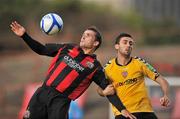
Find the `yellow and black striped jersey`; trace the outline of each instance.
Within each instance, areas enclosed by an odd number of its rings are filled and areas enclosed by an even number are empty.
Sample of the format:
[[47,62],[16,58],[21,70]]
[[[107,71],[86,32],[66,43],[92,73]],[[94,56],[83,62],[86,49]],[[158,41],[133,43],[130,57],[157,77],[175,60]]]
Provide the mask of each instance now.
[[[145,76],[153,80],[157,80],[156,79],[159,75],[155,69],[148,63],[143,59],[138,57],[132,57],[128,64],[124,66],[120,65],[117,63],[117,59],[115,58],[109,61],[104,68],[106,76],[114,86],[117,94],[129,112],[130,111],[131,113],[138,112],[153,112],[152,107],[150,102],[145,84]],[[119,115],[121,114],[113,105],[112,107],[113,111],[115,115]]]

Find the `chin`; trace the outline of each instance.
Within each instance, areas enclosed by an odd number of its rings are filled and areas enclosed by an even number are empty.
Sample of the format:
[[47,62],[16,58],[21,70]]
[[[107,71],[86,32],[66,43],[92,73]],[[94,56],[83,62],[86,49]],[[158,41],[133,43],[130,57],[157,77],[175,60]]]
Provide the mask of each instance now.
[[83,43],[80,43],[79,46],[82,47],[84,46]]

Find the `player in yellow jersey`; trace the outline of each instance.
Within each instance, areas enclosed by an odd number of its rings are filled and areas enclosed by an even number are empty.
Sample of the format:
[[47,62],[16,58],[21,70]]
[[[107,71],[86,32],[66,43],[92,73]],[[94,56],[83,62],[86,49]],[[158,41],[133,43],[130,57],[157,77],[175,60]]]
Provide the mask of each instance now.
[[[116,39],[115,44],[115,48],[117,51],[117,57],[111,60],[106,64],[105,69],[105,73],[107,77],[115,88],[115,91],[129,112],[136,116],[137,119],[157,119],[157,116],[154,114],[150,100],[147,93],[147,89],[145,85],[145,76],[146,76],[159,84],[163,92],[163,96],[160,100],[160,104],[165,107],[169,106],[170,102],[169,98],[168,97],[169,85],[167,81],[149,64],[143,59],[138,57],[132,57],[131,54],[133,48],[134,42],[134,40],[131,35],[130,35],[126,33],[121,33]],[[123,116],[122,116],[120,112],[113,106],[112,107],[115,117],[115,119],[129,119]],[[112,89],[108,88],[104,91],[99,88],[98,87],[98,92],[101,96],[105,96],[110,94],[113,92]]]

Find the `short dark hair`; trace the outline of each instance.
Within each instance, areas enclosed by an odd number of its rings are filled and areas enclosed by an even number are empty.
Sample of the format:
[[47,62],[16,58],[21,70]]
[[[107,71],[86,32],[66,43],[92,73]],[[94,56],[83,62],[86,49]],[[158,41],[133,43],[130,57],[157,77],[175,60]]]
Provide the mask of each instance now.
[[121,33],[116,37],[115,42],[115,44],[119,44],[121,38],[125,37],[129,37],[132,38],[132,36],[130,34],[126,33]]
[[87,28],[87,30],[91,30],[95,32],[96,33],[95,38],[96,36],[96,41],[98,41],[99,42],[98,47],[97,45],[95,50],[97,50],[100,46],[102,43],[102,36],[100,32],[97,28],[96,26],[91,26]]

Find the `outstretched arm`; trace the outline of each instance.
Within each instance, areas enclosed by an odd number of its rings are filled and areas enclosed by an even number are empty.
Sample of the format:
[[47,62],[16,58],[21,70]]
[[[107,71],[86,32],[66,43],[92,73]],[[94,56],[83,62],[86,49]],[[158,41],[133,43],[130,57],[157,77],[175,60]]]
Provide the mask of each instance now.
[[170,100],[168,96],[169,96],[169,85],[167,81],[160,75],[160,77],[159,75],[155,81],[160,85],[160,86],[162,90],[164,95],[162,95],[164,96],[160,98],[160,101],[161,105],[166,107],[170,105]]
[[47,48],[42,44],[33,39],[26,33],[26,29],[21,25],[17,22],[15,21],[13,21],[10,25],[11,29],[14,33],[15,34],[20,37],[23,38],[23,39],[33,51],[37,53],[37,54],[51,56],[55,56],[53,55],[57,53],[52,53],[52,51],[49,51],[48,48]]
[[[106,96],[113,106],[114,105],[122,114],[122,115],[128,118],[129,117],[131,119],[136,119],[136,117],[129,112],[123,104],[120,99],[116,94],[111,95],[107,95]],[[94,78],[93,78],[95,82],[102,90],[106,90],[105,93],[107,90],[107,94],[108,94],[108,90],[110,89],[110,90],[112,89],[111,85],[109,86],[108,87],[109,83],[107,79],[105,79],[105,77],[104,72],[102,70],[98,70],[94,76]]]
[[109,84],[103,91],[99,86],[97,89],[98,94],[103,97],[107,96],[108,95],[114,95],[115,94],[115,90],[113,85],[111,84]]
[[[99,87],[98,86],[97,91],[99,95],[105,97],[103,96],[114,95],[115,94],[115,90],[112,84],[110,84],[103,90]],[[138,119],[126,109],[122,109],[121,112],[124,117],[131,119]]]

